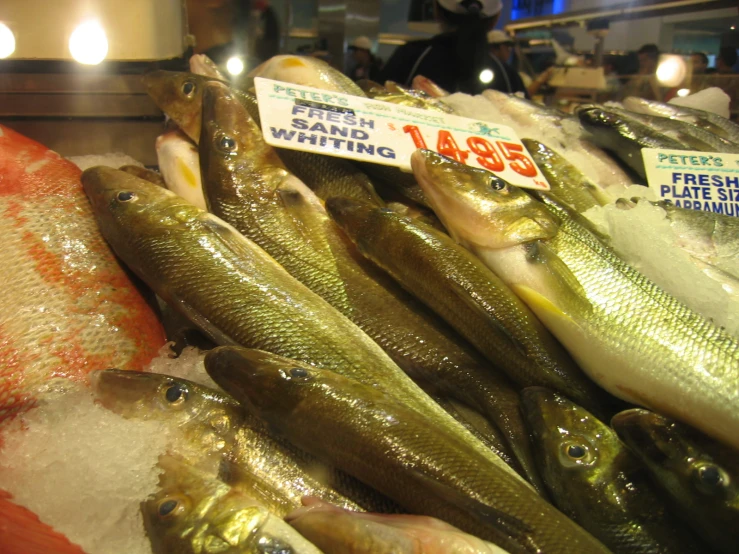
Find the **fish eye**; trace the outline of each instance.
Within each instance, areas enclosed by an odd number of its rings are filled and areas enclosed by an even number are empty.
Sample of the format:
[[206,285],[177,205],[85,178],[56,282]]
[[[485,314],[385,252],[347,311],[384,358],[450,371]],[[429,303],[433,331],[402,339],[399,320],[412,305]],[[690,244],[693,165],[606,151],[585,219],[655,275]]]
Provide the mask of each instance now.
[[503,180],[496,177],[492,177],[490,183],[491,188],[494,190],[498,191],[503,190],[506,188],[506,184]]
[[117,197],[118,201],[123,202],[127,202],[135,199],[137,195],[133,192],[127,191],[122,191],[117,194]]
[[693,473],[698,489],[705,494],[714,494],[723,490],[728,486],[729,479],[725,472],[717,465],[709,463],[702,463],[695,468]]
[[296,379],[302,379],[304,380],[310,378],[309,372],[305,369],[301,367],[294,367],[289,370],[289,374],[291,378]]
[[179,383],[174,383],[168,387],[165,391],[165,397],[167,401],[171,404],[178,405],[182,403],[187,400],[188,392],[187,387]]
[[160,516],[165,517],[173,513],[179,504],[178,501],[171,499],[166,499],[159,504],[158,508],[158,512]]
[[231,153],[236,151],[237,147],[236,141],[231,137],[223,135],[217,140],[217,144],[219,148],[223,151],[227,153]]
[[568,440],[562,444],[561,457],[563,464],[571,467],[576,466],[585,466],[589,465],[594,461],[595,457],[594,453],[590,446],[583,440],[579,440]]
[[182,87],[182,91],[184,95],[188,97],[192,96],[194,92],[196,87],[195,83],[189,80],[188,80],[183,83]]

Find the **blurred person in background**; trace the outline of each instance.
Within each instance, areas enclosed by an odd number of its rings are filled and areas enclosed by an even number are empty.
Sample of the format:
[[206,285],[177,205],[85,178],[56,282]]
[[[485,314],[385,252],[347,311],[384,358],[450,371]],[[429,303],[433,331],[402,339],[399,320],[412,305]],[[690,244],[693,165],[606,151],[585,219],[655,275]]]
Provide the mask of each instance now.
[[695,75],[705,75],[708,71],[708,65],[709,61],[707,55],[702,52],[698,52],[691,54],[690,59],[692,74]]
[[253,17],[253,25],[255,28],[253,44],[253,50],[254,56],[259,63],[265,61],[279,53],[280,33],[279,19],[275,11],[267,0],[254,0],[252,13]]
[[235,56],[246,57],[246,36],[250,13],[250,2],[246,0],[187,0],[187,8],[188,24],[190,32],[195,38],[194,52],[206,55],[219,66],[224,66],[230,57]]
[[730,110],[732,118],[736,119],[739,114],[739,75],[733,70],[738,58],[736,48],[731,46],[725,46],[720,49],[716,59],[716,72],[709,76],[708,86],[713,86],[721,88],[730,98]]
[[634,96],[650,100],[656,100],[661,101],[663,97],[656,74],[660,53],[658,47],[654,44],[646,44],[641,47],[637,53],[639,64],[639,69],[638,74],[632,77],[626,84],[621,92],[621,98],[630,96]]
[[434,0],[434,14],[442,29],[442,33],[431,38],[409,42],[397,48],[380,73],[380,83],[389,80],[410,88],[414,76],[420,75],[429,78],[442,88],[452,92],[463,92],[476,95],[489,86],[487,78],[493,70],[488,51],[487,34],[496,24],[503,6],[501,0]]
[[736,65],[738,56],[736,48],[731,46],[726,46],[721,48],[716,60],[716,69],[718,74],[735,74],[733,67]]
[[363,79],[368,79],[379,83],[381,67],[381,60],[373,55],[371,51],[372,43],[368,37],[364,36],[360,36],[353,40],[348,48],[349,54],[349,67],[347,74],[352,80],[357,81]]
[[499,30],[494,30],[487,33],[487,38],[492,66],[492,79],[489,83],[488,88],[508,93],[514,93],[519,92],[524,93],[528,99],[529,93],[521,77],[509,63],[514,49],[514,40],[506,32]]

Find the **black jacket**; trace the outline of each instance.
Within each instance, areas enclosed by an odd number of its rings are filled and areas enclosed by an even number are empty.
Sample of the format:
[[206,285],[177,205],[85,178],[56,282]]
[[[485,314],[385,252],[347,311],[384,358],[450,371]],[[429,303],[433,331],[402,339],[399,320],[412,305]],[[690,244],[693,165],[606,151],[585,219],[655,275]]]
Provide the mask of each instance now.
[[[444,89],[450,92],[464,92],[470,94],[478,94],[488,88],[509,92],[526,91],[520,76],[509,66],[490,56],[485,48],[476,51],[473,60],[468,56],[461,60],[458,51],[458,36],[456,31],[435,36],[429,39],[412,41],[398,47],[385,65],[380,76],[380,83],[390,80],[409,88],[414,77],[420,75],[428,78]],[[480,79],[480,73],[486,69],[492,70],[494,78],[491,83],[483,83]]]

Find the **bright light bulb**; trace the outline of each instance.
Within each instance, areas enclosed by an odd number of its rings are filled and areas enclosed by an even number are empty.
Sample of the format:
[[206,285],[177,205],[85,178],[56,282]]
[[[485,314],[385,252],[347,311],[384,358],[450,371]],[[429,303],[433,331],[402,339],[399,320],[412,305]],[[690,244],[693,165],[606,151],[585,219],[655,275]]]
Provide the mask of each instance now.
[[657,78],[662,85],[672,87],[677,86],[684,80],[687,71],[687,67],[684,60],[679,56],[665,56],[657,68],[656,74]]
[[492,70],[488,69],[484,69],[480,74],[479,77],[480,81],[485,84],[491,83],[494,77],[494,74]]
[[240,75],[244,70],[244,64],[241,58],[235,56],[228,59],[226,66],[228,73],[234,76]]
[[679,89],[677,92],[677,96],[681,97],[685,97],[689,95],[690,94],[690,90],[686,88],[682,88],[684,89]]
[[6,58],[12,54],[15,50],[15,38],[12,32],[9,27],[2,23],[0,23],[0,59]]
[[69,49],[72,56],[78,63],[89,65],[96,65],[103,61],[107,55],[108,51],[108,40],[105,32],[98,22],[94,21],[88,21],[79,25],[72,33],[69,40]]

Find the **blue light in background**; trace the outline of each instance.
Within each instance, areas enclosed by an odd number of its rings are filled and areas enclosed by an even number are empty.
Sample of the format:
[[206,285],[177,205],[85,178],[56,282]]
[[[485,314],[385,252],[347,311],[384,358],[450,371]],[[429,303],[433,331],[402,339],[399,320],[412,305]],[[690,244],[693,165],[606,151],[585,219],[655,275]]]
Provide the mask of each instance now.
[[524,18],[558,14],[566,11],[566,0],[518,0],[513,2],[512,6],[510,20],[515,20]]

